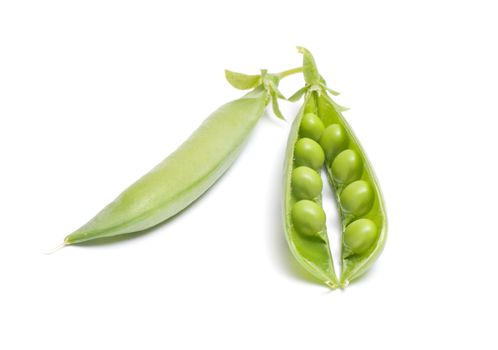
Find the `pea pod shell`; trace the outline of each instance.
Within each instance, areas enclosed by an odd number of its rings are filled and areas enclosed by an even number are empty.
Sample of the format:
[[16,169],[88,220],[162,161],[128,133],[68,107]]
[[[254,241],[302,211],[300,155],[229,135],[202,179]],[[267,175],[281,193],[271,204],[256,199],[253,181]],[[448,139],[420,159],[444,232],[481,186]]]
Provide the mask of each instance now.
[[[320,239],[311,240],[299,234],[294,228],[291,215],[293,205],[296,201],[292,193],[292,172],[294,164],[294,147],[299,135],[299,128],[303,115],[311,109],[314,101],[309,93],[300,111],[293,122],[289,135],[286,153],[285,156],[283,190],[283,217],[285,236],[291,251],[298,262],[309,272],[315,277],[328,285],[332,288],[337,288],[338,284],[334,269],[332,257],[330,251],[326,228],[320,235]],[[321,202],[321,198],[318,198],[318,202]]]
[[72,244],[100,238],[141,231],[154,226],[175,215],[194,201],[216,182],[235,160],[248,136],[263,113],[268,100],[267,93],[261,86],[243,97],[225,104],[211,114],[193,134],[175,151],[148,173],[130,186],[86,224],[65,238],[64,244]]
[[[372,167],[359,141],[350,126],[327,94],[322,93],[318,100],[318,105],[319,113],[325,125],[329,125],[333,123],[339,123],[347,133],[349,141],[349,146],[360,155],[364,165],[364,173],[363,178],[368,180],[373,189],[376,201],[368,217],[374,220],[379,230],[379,235],[375,244],[370,250],[367,256],[346,258],[343,253],[342,263],[341,284],[345,286],[351,281],[359,277],[369,269],[381,253],[384,247],[387,236],[387,219],[385,207],[382,194],[376,177]],[[331,167],[327,166],[328,180],[336,189],[337,200],[339,201],[339,191],[341,186],[334,183],[333,177],[331,173]],[[347,225],[352,220],[340,208],[342,217],[343,231]]]

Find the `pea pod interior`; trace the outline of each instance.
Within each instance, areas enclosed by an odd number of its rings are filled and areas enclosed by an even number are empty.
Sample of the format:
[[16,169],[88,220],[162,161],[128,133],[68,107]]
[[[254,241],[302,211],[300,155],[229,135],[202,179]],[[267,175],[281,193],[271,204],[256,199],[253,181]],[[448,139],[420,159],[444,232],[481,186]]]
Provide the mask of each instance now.
[[[306,95],[304,104],[292,126],[287,147],[284,175],[284,226],[287,240],[294,256],[309,272],[332,288],[339,286],[343,287],[366,271],[381,253],[386,237],[387,227],[386,216],[381,192],[370,164],[359,142],[350,127],[327,94],[312,91]],[[321,193],[322,183],[313,179],[319,175],[322,163],[326,170],[328,180],[334,191],[340,212],[342,228],[341,278],[338,282],[335,272],[324,220],[320,211],[322,200]],[[318,143],[308,138],[313,137]],[[309,115],[310,111],[317,116]],[[303,163],[307,170],[303,171]]]
[[[301,228],[302,224],[296,221],[295,213],[298,203],[302,203],[303,199],[299,194],[303,191],[297,191],[293,188],[297,185],[293,180],[293,173],[302,169],[302,165],[296,157],[295,151],[296,145],[299,141],[303,139],[300,134],[300,128],[303,116],[307,113],[316,111],[316,104],[314,98],[306,98],[305,103],[296,117],[292,125],[288,141],[285,159],[284,171],[283,208],[283,216],[285,235],[292,253],[299,262],[314,276],[332,288],[338,288],[338,283],[334,268],[332,255],[330,249],[325,225],[318,231],[311,235],[305,234]],[[316,197],[305,199],[304,200],[312,201],[321,207],[321,190]],[[319,175],[320,169],[313,169],[309,168],[310,172],[317,170]]]
[[[348,180],[341,182],[337,182],[333,167],[334,163],[341,154],[337,155],[326,160],[325,165],[328,179],[334,190],[338,202],[341,215],[343,231],[342,240],[342,259],[341,284],[345,286],[351,281],[362,275],[378,257],[382,251],[387,235],[387,218],[382,195],[379,185],[370,163],[360,143],[349,125],[328,95],[324,93],[317,98],[317,106],[318,114],[326,127],[333,125],[339,125],[345,131],[347,144],[342,152],[352,151],[358,157],[358,161],[361,165],[361,170],[358,174],[352,171]],[[347,173],[344,168],[348,167],[347,163],[341,169],[343,173]]]

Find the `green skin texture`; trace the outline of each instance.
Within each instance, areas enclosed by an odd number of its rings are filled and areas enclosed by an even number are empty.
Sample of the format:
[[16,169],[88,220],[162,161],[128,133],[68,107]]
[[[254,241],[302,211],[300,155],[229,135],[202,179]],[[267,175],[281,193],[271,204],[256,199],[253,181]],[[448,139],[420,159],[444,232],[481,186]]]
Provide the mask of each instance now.
[[137,232],[153,227],[178,213],[194,201],[213,185],[232,164],[240,152],[245,141],[262,115],[268,102],[268,93],[263,87],[259,86],[243,97],[223,105],[208,117],[196,131],[175,151],[149,172],[129,187],[87,223],[64,239],[66,245],[84,242],[95,239]]

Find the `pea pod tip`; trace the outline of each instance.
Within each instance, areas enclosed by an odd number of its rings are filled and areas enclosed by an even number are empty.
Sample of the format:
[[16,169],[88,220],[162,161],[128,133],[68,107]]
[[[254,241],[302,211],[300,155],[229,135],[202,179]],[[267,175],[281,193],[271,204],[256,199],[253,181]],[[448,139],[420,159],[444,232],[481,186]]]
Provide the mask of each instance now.
[[336,282],[332,281],[328,280],[330,281],[326,281],[325,284],[332,290],[334,290],[340,287]]
[[68,245],[66,242],[63,242],[54,247],[53,248],[44,250],[43,253],[46,255],[50,255],[58,251]]
[[350,281],[346,279],[346,280],[341,281],[340,286],[341,289],[344,289],[349,285]]

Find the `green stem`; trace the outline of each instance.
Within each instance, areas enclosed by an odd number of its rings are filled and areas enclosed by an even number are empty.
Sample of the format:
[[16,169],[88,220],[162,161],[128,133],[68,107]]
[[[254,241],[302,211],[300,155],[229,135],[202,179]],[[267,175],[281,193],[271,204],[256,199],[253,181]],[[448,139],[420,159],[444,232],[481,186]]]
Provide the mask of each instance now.
[[290,75],[302,72],[303,70],[303,68],[301,67],[298,67],[284,71],[274,74],[280,79],[281,79]]

